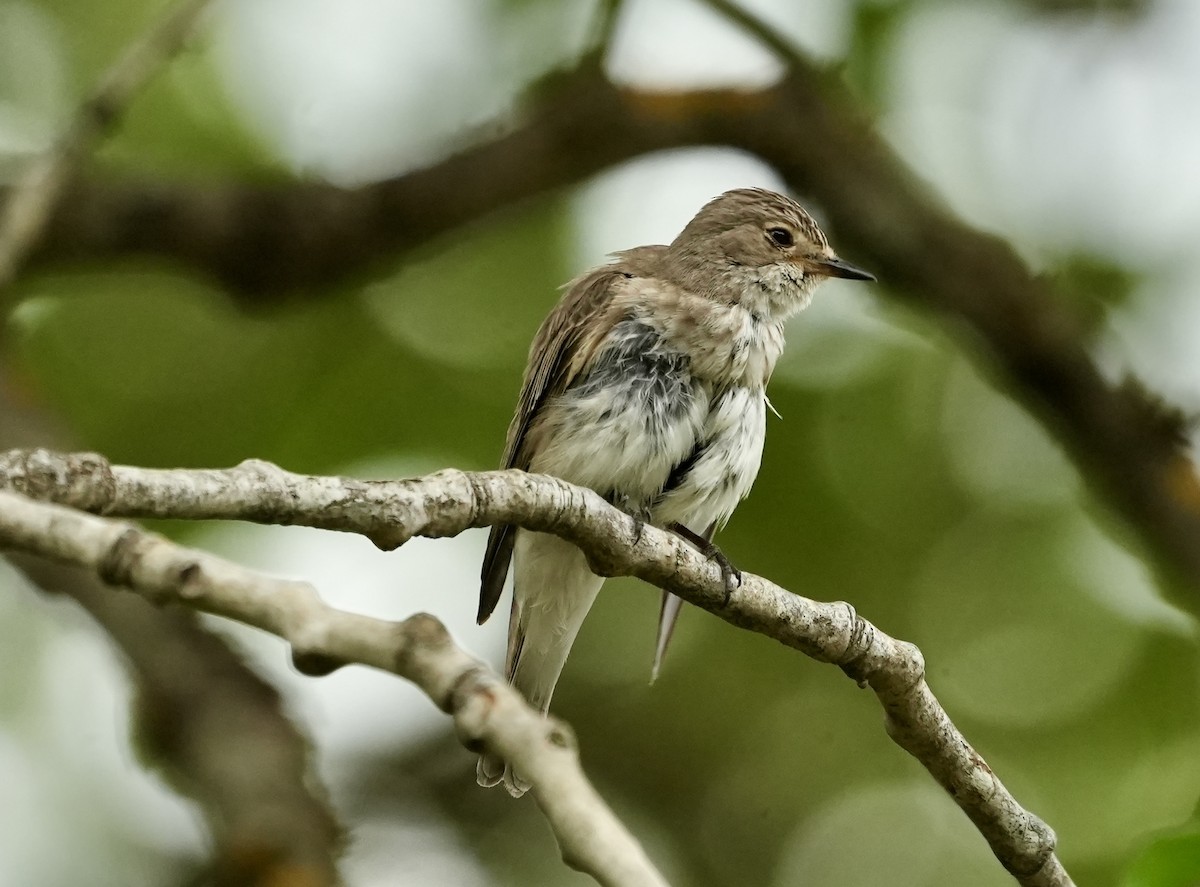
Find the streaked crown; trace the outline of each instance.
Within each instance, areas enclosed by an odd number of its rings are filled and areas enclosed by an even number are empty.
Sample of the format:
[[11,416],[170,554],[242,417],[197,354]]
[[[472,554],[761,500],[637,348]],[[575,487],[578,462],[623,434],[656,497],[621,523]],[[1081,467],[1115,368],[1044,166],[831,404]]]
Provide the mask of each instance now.
[[823,253],[829,250],[827,238],[809,214],[798,203],[784,195],[760,188],[747,188],[728,191],[714,198],[704,205],[673,242],[672,246],[698,238],[706,238],[739,228],[752,226],[766,230],[776,224],[790,231],[796,241],[804,240],[817,251]]

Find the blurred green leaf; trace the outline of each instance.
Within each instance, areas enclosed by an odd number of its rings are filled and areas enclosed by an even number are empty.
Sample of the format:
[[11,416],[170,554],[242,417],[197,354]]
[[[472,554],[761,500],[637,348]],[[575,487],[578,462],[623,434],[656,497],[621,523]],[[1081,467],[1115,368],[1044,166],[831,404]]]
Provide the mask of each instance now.
[[1200,828],[1193,826],[1184,833],[1161,837],[1153,842],[1138,855],[1128,868],[1120,883],[1121,887],[1196,887],[1200,882]]
[[125,47],[172,8],[175,0],[40,0],[34,0],[34,5],[51,13],[60,25],[71,63],[71,75],[78,91],[82,94],[116,61]]
[[283,178],[287,174],[273,154],[242,123],[230,105],[210,51],[199,41],[180,53],[130,105],[113,134],[96,153],[97,161],[112,170],[193,178],[225,176]]
[[891,42],[898,29],[905,23],[915,4],[910,0],[897,0],[893,2],[874,2],[868,1],[853,4],[850,43],[844,63],[844,71],[847,80],[870,106],[877,110],[887,107],[888,85],[886,78],[890,56]]
[[561,259],[568,246],[569,220],[566,202],[554,198],[537,201],[458,232],[403,264],[398,273],[368,286],[363,293],[363,303],[382,329],[407,348],[447,368],[490,370],[507,367],[514,406],[527,349],[540,323],[558,298],[558,288],[571,275]]

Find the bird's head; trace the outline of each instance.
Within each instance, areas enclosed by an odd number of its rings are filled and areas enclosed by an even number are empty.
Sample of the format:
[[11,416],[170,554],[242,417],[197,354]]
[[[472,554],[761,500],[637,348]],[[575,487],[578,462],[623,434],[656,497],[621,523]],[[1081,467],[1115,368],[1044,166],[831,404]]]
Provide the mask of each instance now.
[[784,195],[761,189],[739,189],[726,192],[705,204],[667,249],[666,266],[674,283],[718,301],[740,304],[757,315],[774,321],[783,319],[807,305],[817,284],[831,277],[874,281],[874,276],[839,259],[829,246],[825,235],[802,207]]

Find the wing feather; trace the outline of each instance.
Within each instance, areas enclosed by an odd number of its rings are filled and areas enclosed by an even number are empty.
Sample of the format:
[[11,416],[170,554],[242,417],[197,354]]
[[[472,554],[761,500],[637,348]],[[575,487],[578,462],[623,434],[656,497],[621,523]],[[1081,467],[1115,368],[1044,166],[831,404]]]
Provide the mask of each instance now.
[[[532,345],[516,412],[509,426],[502,467],[528,470],[533,456],[530,431],[546,402],[569,387],[618,320],[617,315],[610,311],[615,284],[644,270],[663,247],[646,247],[621,254],[618,262],[596,268],[567,284],[566,293],[540,327]],[[491,530],[481,572],[481,588],[477,620],[480,625],[489,618],[499,600],[512,557],[516,528],[510,525],[494,525]]]

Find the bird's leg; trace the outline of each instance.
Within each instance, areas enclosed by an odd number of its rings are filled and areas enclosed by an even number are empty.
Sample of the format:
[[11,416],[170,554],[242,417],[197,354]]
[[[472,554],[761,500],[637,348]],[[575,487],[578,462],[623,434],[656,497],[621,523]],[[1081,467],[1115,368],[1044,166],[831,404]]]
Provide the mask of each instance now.
[[606,497],[608,501],[631,518],[634,523],[634,545],[638,544],[641,540],[646,525],[649,521],[650,515],[650,509],[644,505],[634,502],[631,497],[623,493],[613,491]]
[[697,547],[704,556],[718,565],[721,571],[725,589],[723,605],[727,607],[734,591],[741,585],[742,577],[741,571],[734,566],[723,552],[711,539],[696,533],[681,523],[676,522],[669,525],[668,529],[685,540]]

